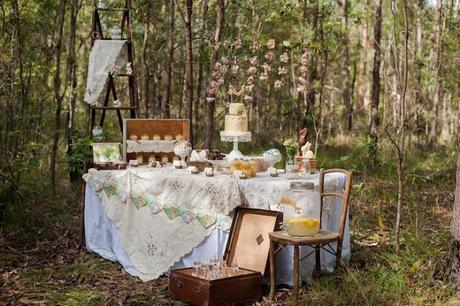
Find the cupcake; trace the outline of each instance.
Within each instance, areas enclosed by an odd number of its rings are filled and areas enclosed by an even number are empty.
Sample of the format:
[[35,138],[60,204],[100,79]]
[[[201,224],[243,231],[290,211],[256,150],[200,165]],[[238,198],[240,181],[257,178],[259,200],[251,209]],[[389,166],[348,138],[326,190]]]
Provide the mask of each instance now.
[[185,139],[184,138],[183,135],[179,134],[178,133],[175,137],[175,138],[177,141],[181,141]]
[[170,135],[165,135],[164,140],[169,141],[173,140],[173,137]]
[[129,137],[129,141],[130,140],[136,141],[138,139],[137,135],[130,135]]
[[165,155],[162,155],[161,159],[161,163],[164,164],[168,163],[169,162],[169,158],[167,154],[163,154]]
[[147,134],[143,134],[141,137],[141,140],[149,140],[149,136]]
[[161,138],[159,134],[154,134],[153,138],[152,139],[156,141],[162,140],[161,139]]

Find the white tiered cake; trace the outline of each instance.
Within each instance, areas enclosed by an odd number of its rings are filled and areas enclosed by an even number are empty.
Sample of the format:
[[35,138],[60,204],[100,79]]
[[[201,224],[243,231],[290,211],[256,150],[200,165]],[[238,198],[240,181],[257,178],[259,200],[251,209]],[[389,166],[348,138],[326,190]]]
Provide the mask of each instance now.
[[248,132],[248,120],[245,107],[243,103],[230,103],[229,108],[229,114],[225,115],[225,132]]

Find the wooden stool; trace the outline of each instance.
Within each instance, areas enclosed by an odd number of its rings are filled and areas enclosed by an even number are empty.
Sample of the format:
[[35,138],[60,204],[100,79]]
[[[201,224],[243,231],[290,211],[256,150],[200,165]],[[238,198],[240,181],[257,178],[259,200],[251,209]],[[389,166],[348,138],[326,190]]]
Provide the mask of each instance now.
[[[285,245],[291,245],[294,247],[293,270],[293,292],[296,302],[298,297],[298,293],[300,286],[300,274],[299,270],[300,262],[317,250],[322,246],[338,240],[340,234],[324,230],[320,230],[316,236],[302,237],[291,236],[285,231],[269,232],[270,242],[270,250],[269,254],[270,260],[270,299],[274,298],[276,289],[275,258],[275,254],[277,251],[277,244]],[[299,258],[299,246],[312,246],[314,250],[302,258]],[[320,270],[319,261],[318,259],[316,262],[316,271]]]

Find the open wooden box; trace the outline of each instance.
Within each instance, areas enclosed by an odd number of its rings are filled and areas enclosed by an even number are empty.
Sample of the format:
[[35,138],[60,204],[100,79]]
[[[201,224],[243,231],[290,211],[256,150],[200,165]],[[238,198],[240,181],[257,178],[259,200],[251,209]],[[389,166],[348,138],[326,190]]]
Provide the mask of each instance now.
[[139,139],[144,135],[148,135],[150,140],[156,134],[160,136],[162,140],[167,135],[174,137],[177,135],[182,135],[185,140],[190,141],[189,124],[189,119],[124,119],[123,130],[123,159],[128,162],[132,159],[136,159],[137,155],[142,155],[145,163],[149,158],[153,154],[157,160],[160,160],[162,155],[167,154],[170,160],[175,156],[173,152],[135,152],[127,153],[127,141],[131,135],[136,135]]
[[263,275],[268,271],[268,260],[270,241],[267,233],[279,230],[283,217],[281,212],[239,207],[235,210],[232,224],[224,256],[228,267],[236,258],[240,272],[233,276],[226,276],[219,279],[210,280],[192,275],[193,268],[180,269],[171,271],[169,283],[169,292],[171,297],[193,305],[232,305],[260,300],[262,296],[261,280]]
[[[99,170],[115,170],[126,169],[126,163],[122,162],[121,147],[121,143],[117,142],[102,142],[98,143],[92,143],[93,158],[92,161],[92,168],[95,168]],[[103,151],[109,149],[109,154]]]

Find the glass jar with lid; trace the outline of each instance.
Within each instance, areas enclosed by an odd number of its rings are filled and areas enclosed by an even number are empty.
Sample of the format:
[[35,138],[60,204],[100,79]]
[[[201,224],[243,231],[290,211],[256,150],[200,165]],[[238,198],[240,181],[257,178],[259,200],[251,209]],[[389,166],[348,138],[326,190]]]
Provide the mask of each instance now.
[[278,201],[278,210],[282,211],[284,216],[284,224],[289,233],[298,236],[306,236],[315,234],[319,230],[320,208],[320,196],[319,192],[314,190],[314,182],[298,181],[290,183],[289,191]]

